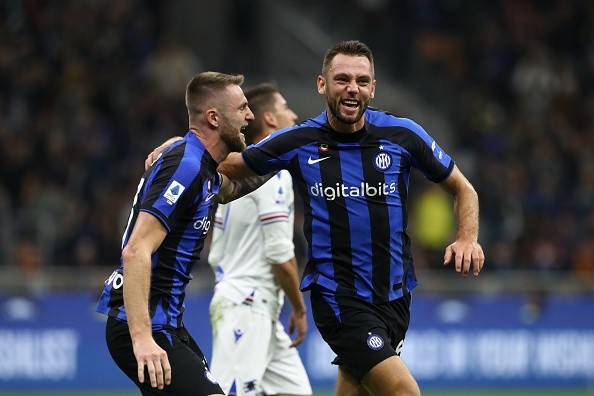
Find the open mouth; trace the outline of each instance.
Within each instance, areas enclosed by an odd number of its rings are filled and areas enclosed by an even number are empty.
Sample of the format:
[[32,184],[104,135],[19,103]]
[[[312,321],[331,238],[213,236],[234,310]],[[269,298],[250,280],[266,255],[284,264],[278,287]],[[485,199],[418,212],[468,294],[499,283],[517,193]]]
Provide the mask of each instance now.
[[341,101],[341,104],[345,106],[346,107],[354,109],[358,107],[359,106],[359,102],[358,100],[350,99],[346,99]]

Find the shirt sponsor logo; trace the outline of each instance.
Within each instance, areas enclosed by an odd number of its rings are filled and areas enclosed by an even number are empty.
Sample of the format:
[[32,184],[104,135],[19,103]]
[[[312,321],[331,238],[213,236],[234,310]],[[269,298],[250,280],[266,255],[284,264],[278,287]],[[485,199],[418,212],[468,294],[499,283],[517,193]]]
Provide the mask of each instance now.
[[195,221],[193,225],[193,228],[199,231],[202,230],[203,234],[207,234],[208,231],[211,225],[211,221],[209,217],[207,216],[206,216],[202,218]]
[[331,201],[341,197],[365,197],[386,196],[395,192],[396,192],[397,186],[396,182],[388,183],[381,182],[376,185],[372,185],[366,182],[361,182],[361,185],[350,186],[340,183],[336,183],[335,186],[325,186],[321,183],[317,183],[310,187],[310,194],[315,197],[324,197],[326,200]]
[[185,187],[181,184],[175,180],[173,180],[171,184],[165,193],[164,196],[165,199],[168,204],[171,205],[175,204],[185,189]]
[[114,271],[113,271],[109,278],[105,281],[105,285],[109,285],[112,284],[113,289],[118,289],[122,286],[124,282],[124,278],[122,274],[116,270]]

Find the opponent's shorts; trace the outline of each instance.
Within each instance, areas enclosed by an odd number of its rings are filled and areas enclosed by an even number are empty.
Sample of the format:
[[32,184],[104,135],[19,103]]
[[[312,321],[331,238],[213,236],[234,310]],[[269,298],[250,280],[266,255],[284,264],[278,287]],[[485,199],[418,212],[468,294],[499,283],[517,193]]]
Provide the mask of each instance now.
[[392,356],[399,356],[410,321],[410,293],[394,301],[378,304],[370,303],[351,295],[342,295],[331,293],[319,287],[315,286],[311,288],[310,297],[313,317],[320,334],[337,356],[332,363],[341,366],[359,381],[369,370],[382,361]]
[[210,372],[206,361],[202,352],[194,340],[185,328],[177,329],[172,328],[165,330],[153,332],[153,337],[158,345],[166,351],[172,371],[171,385],[165,385],[163,390],[151,387],[148,371],[145,367],[145,383],[138,382],[137,364],[127,323],[108,316],[106,327],[106,340],[109,351],[113,359],[119,367],[138,387],[143,395],[172,395],[189,396],[217,394],[224,394],[215,378]]
[[[291,340],[280,322],[265,314],[265,310],[249,304],[236,304],[225,298],[215,294],[210,305],[210,314],[213,333],[213,352],[211,362],[211,371],[220,384],[225,393],[231,395],[253,396],[262,393],[270,395],[282,394],[311,395],[312,391],[306,371],[296,348],[290,348]],[[254,304],[258,304],[257,299]]]

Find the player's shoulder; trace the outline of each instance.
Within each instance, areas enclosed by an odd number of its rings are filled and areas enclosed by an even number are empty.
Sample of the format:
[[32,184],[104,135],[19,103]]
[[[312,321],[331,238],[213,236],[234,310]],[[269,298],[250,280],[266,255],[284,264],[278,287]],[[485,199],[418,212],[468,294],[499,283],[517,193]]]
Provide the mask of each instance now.
[[193,144],[183,139],[176,142],[164,152],[159,160],[161,162],[160,167],[161,171],[185,176],[184,178],[189,182],[192,180],[200,180],[209,178],[216,173],[217,164],[204,147]]
[[373,125],[379,126],[392,127],[398,127],[408,129],[415,131],[423,128],[417,122],[409,118],[405,117],[386,111],[370,107],[367,109],[365,114],[367,122]]

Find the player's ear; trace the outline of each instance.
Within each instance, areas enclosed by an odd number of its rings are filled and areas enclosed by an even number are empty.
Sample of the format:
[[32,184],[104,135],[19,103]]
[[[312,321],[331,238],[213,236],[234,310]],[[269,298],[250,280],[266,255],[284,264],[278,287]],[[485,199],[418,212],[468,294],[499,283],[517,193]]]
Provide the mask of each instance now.
[[214,128],[218,128],[219,125],[218,120],[219,116],[217,111],[215,108],[211,108],[207,110],[206,110],[205,114],[208,124],[212,126]]
[[276,128],[277,126],[277,121],[276,117],[273,113],[269,111],[264,111],[261,116],[265,124],[271,127]]
[[324,77],[321,75],[319,75],[317,79],[317,84],[318,92],[319,94],[324,95],[326,92],[326,86]]

